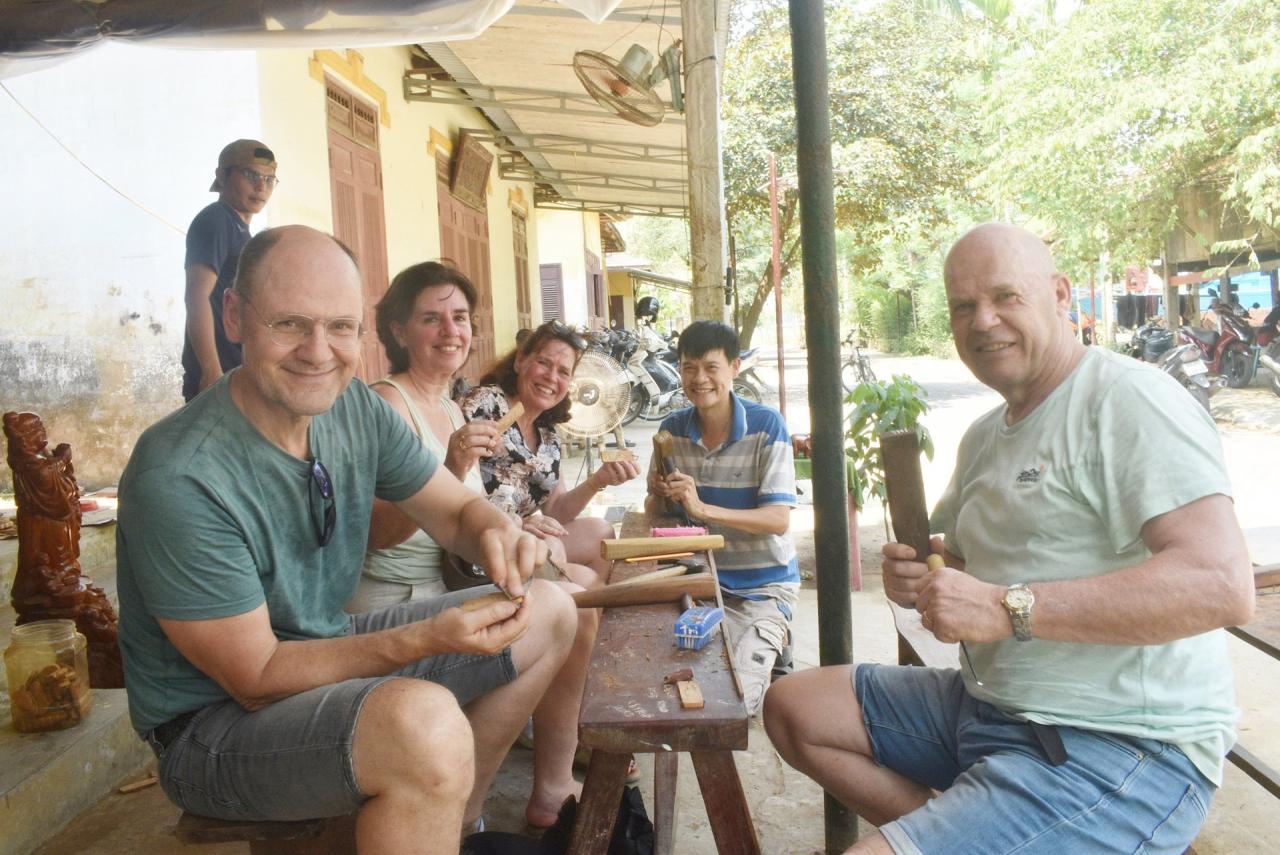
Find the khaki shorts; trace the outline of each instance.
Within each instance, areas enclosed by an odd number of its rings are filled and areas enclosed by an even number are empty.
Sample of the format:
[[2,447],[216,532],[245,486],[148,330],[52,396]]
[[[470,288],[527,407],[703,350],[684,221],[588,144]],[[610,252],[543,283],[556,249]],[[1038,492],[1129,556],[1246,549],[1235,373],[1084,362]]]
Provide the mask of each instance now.
[[779,656],[790,642],[790,615],[794,613],[798,597],[798,586],[771,585],[736,593],[722,588],[725,611],[725,622],[732,651],[734,668],[742,685],[747,712],[753,716],[759,708],[771,680],[771,674]]

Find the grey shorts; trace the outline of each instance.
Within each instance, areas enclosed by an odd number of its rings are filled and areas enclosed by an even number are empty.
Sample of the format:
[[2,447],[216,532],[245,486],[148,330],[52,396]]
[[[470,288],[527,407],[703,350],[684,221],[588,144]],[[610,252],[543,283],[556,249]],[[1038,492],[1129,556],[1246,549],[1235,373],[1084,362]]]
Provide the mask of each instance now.
[[[760,707],[771,680],[772,671],[781,654],[790,642],[790,623],[796,607],[799,586],[778,584],[737,592],[723,589],[725,620],[733,648],[734,668],[742,685],[745,705],[749,715],[754,715]],[[749,598],[737,594],[746,594]]]
[[[203,816],[242,821],[293,820],[347,814],[359,808],[366,798],[357,785],[352,754],[356,725],[364,701],[377,685],[400,676],[424,679],[450,689],[460,706],[516,679],[510,648],[497,655],[446,654],[422,659],[385,676],[353,679],[299,693],[251,713],[231,699],[200,709],[178,730],[162,726],[143,735],[159,758],[160,783],[169,798],[182,809]],[[444,608],[497,589],[485,585],[430,600],[410,602],[351,617],[352,634],[370,633],[424,619]]]

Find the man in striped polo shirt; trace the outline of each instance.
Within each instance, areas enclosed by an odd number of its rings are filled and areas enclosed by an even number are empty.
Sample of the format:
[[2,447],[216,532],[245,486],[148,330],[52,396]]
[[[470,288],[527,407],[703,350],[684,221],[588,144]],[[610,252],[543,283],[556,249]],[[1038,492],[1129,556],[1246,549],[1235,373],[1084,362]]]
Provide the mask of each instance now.
[[669,415],[660,426],[674,435],[673,472],[665,477],[654,465],[649,472],[646,510],[652,517],[669,511],[668,502],[680,505],[691,520],[725,537],[725,547],[716,555],[734,664],[742,683],[748,712],[752,714],[759,708],[773,669],[790,645],[790,624],[800,586],[796,554],[789,530],[790,511],[796,503],[792,452],[787,429],[780,413],[772,408],[743,400],[732,394],[733,382],[740,368],[738,335],[731,327],[716,321],[696,321],[681,333],[677,350],[684,391],[692,406]]

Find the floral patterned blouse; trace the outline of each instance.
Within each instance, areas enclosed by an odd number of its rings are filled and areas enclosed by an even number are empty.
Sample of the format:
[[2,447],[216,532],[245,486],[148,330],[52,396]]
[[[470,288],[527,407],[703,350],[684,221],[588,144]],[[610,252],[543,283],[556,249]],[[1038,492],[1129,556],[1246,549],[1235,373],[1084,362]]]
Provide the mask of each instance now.
[[[513,424],[502,436],[501,444],[492,456],[480,458],[479,467],[483,483],[491,501],[502,510],[525,516],[537,511],[554,490],[558,482],[561,457],[559,438],[553,427],[538,423],[539,445],[536,453],[529,449],[517,424]],[[478,419],[496,421],[508,412],[509,404],[505,395],[497,385],[472,388],[458,403],[467,421]]]

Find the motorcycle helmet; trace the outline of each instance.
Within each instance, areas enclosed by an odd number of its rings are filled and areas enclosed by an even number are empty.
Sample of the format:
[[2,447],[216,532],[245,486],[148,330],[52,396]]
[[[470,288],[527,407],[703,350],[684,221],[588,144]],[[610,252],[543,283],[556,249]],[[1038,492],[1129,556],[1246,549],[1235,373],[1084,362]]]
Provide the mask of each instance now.
[[651,295],[640,298],[635,305],[635,314],[638,321],[647,318],[652,321],[656,321],[660,308],[660,304],[657,298]]

